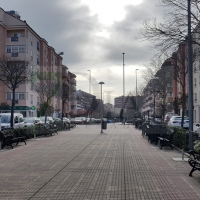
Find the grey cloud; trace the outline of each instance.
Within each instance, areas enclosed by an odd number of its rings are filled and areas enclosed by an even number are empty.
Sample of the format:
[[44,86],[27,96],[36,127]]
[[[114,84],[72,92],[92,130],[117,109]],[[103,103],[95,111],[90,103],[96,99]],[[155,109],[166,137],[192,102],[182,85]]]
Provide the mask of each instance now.
[[[97,16],[91,16],[89,8],[86,6],[81,4],[79,0],[16,0],[0,0],[1,6],[4,10],[17,10],[21,16],[22,20],[26,20],[29,25],[43,38],[47,40],[49,45],[55,48],[56,52],[64,51],[63,64],[68,66],[70,71],[82,73],[87,71],[87,69],[91,69],[93,75],[97,81],[105,81],[105,87],[111,87],[114,92],[117,93],[122,94],[122,78],[114,74],[112,70],[108,71],[108,66],[122,66],[122,52],[125,52],[125,66],[134,64],[141,65],[148,63],[154,52],[148,48],[149,42],[140,42],[136,39],[139,33],[142,21],[145,19],[156,17],[160,18],[163,13],[162,9],[157,7],[159,0],[144,0],[142,4],[135,6],[127,5],[125,8],[126,12],[126,16],[124,20],[114,23],[108,30],[110,34],[110,38],[106,38],[97,36],[96,33],[106,28],[98,22]],[[128,85],[134,84],[130,77],[126,79]],[[93,71],[98,71],[94,73]]]

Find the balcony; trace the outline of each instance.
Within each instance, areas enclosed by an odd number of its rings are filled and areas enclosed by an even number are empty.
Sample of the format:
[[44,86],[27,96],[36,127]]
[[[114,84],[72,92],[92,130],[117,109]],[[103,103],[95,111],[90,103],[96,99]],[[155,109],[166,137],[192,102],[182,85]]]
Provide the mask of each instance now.
[[76,86],[72,85],[70,88],[71,93],[72,92],[76,92]]
[[14,57],[18,57],[19,56],[18,53],[11,53],[11,56]]
[[70,80],[70,83],[76,85],[76,80],[74,78]]
[[64,86],[69,85],[68,81],[66,80],[64,80],[63,83]]
[[11,42],[16,41],[18,41],[18,37],[11,37]]
[[64,77],[68,77],[68,72],[66,70],[62,70],[62,76]]

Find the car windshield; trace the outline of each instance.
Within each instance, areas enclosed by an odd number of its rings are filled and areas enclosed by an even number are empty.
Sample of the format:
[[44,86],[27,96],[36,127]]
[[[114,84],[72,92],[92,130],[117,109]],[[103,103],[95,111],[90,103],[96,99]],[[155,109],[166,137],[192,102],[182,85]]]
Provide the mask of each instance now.
[[[40,118],[41,121],[45,121],[45,116],[41,117]],[[49,119],[49,117],[47,117],[47,122]]]
[[[183,118],[181,117],[173,117],[170,119],[175,120],[181,120]],[[184,119],[188,119],[188,117],[184,117]]]
[[34,123],[34,118],[25,118],[24,121],[26,123]]
[[10,123],[10,116],[8,115],[1,115],[1,123]]

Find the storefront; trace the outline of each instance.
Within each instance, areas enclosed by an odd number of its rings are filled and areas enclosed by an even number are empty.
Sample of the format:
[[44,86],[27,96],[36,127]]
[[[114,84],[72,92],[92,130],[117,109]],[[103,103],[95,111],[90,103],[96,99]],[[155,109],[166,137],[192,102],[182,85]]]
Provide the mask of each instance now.
[[[24,117],[31,117],[35,116],[33,117],[37,116],[37,112],[36,111],[35,106],[30,107],[26,106],[14,106],[14,112],[17,113],[22,113]],[[11,112],[11,106],[6,106],[8,107],[3,107],[5,108],[1,110],[1,113],[7,113]]]

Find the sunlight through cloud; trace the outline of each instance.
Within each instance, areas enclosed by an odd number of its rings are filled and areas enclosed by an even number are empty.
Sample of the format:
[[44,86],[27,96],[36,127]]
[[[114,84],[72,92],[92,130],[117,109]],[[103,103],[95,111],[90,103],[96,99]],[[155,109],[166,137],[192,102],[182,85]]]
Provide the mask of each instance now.
[[102,0],[81,0],[82,3],[88,5],[91,11],[91,15],[93,15],[97,14],[99,19],[100,23],[107,25],[111,25],[115,22],[113,21],[120,21],[124,19],[126,14],[124,7],[127,5],[135,5],[135,6],[143,2],[143,0]]

